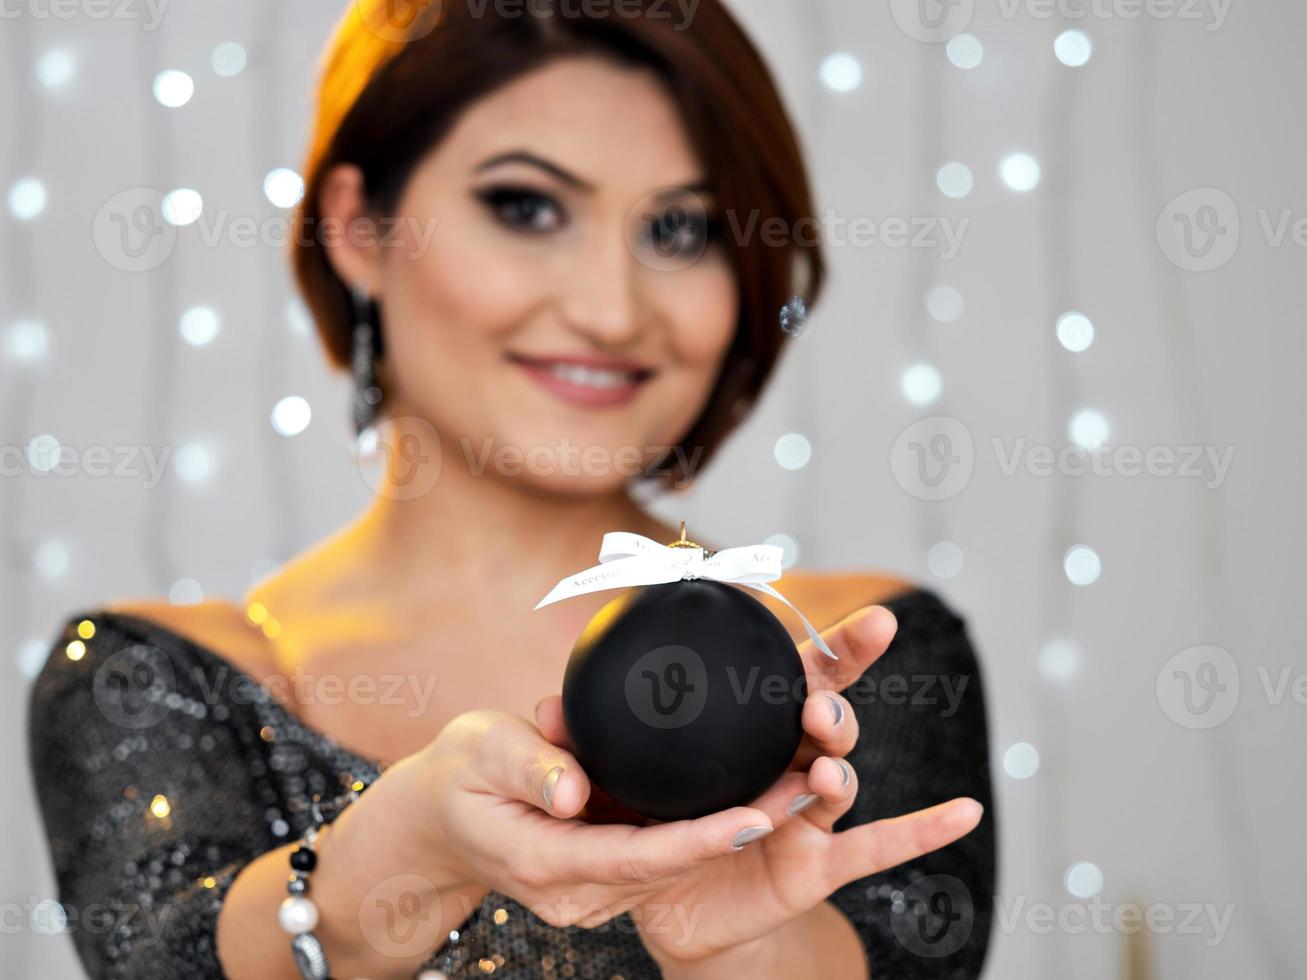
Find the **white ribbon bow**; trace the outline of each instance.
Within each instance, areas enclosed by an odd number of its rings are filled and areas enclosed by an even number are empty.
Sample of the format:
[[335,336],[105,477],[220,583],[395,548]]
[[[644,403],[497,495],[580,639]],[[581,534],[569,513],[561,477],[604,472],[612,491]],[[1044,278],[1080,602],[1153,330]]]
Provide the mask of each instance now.
[[657,584],[700,578],[744,586],[764,593],[781,601],[798,615],[814,645],[831,659],[838,659],[821,636],[797,608],[767,583],[781,578],[783,549],[777,545],[758,545],[723,549],[706,557],[702,547],[671,547],[632,532],[609,532],[604,535],[599,556],[600,564],[561,581],[533,608],[537,609],[564,599],[608,589]]

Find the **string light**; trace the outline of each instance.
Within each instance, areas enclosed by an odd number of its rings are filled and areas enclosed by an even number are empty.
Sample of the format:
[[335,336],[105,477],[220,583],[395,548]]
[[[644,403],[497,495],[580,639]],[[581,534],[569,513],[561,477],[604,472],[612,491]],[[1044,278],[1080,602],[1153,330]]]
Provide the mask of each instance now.
[[1068,437],[1078,446],[1087,450],[1097,449],[1107,443],[1110,433],[1110,426],[1101,412],[1091,408],[1087,408],[1079,411],[1072,417],[1068,425]]
[[288,168],[276,168],[267,175],[264,182],[264,193],[271,203],[280,208],[292,208],[302,199],[304,191],[304,182],[298,173]]
[[233,77],[243,71],[247,63],[247,53],[244,47],[234,42],[225,42],[216,46],[212,52],[211,63],[214,72],[221,77]]
[[956,36],[950,40],[946,46],[946,54],[950,62],[960,69],[969,70],[978,66],[983,62],[984,51],[982,43],[977,36],[968,33],[964,33]]
[[1019,742],[1010,746],[1006,751],[1003,758],[1003,764],[1005,772],[1014,779],[1024,780],[1031,777],[1037,772],[1040,762],[1039,752],[1029,742]]
[[11,324],[5,335],[5,349],[7,357],[14,362],[28,364],[35,363],[43,360],[47,353],[49,344],[47,328],[41,321],[33,319],[20,319]]
[[931,317],[941,323],[954,323],[961,319],[965,311],[965,305],[962,295],[956,288],[945,285],[936,285],[928,291],[926,301],[927,310]]
[[1068,549],[1064,558],[1064,570],[1068,579],[1073,585],[1086,586],[1094,583],[1099,579],[1102,569],[1101,559],[1093,548],[1086,545],[1076,545]]
[[782,551],[782,568],[789,568],[797,563],[800,552],[798,542],[788,534],[776,533],[767,537],[763,543],[769,545],[780,547]]
[[788,470],[797,470],[806,466],[811,459],[812,449],[809,440],[803,435],[799,433],[787,433],[776,440],[774,447],[774,458],[781,467]]
[[211,457],[207,449],[200,445],[192,444],[181,447],[174,458],[174,467],[179,477],[184,481],[190,483],[200,482],[209,476],[211,465]]
[[187,104],[192,98],[194,91],[193,79],[183,71],[169,69],[161,72],[154,78],[152,89],[156,100],[162,105],[168,108],[178,108]]
[[70,563],[70,558],[67,549],[62,542],[55,540],[47,540],[39,545],[33,554],[35,570],[45,579],[56,579],[62,577],[66,572]]
[[1056,335],[1063,347],[1072,352],[1082,352],[1090,347],[1094,339],[1094,328],[1090,319],[1082,313],[1076,312],[1068,312],[1059,317],[1056,326]]
[[967,197],[972,191],[974,184],[974,178],[972,172],[966,165],[959,162],[950,162],[940,167],[936,175],[936,183],[939,190],[949,198],[958,199]]
[[1101,869],[1096,865],[1090,862],[1077,862],[1069,867],[1065,874],[1064,881],[1067,891],[1076,898],[1088,899],[1100,894],[1104,884],[1104,878]]
[[169,590],[169,601],[175,605],[191,605],[203,602],[204,594],[199,582],[192,578],[184,577],[173,582]]
[[964,559],[962,550],[957,544],[947,541],[942,541],[932,545],[927,554],[927,566],[932,575],[944,579],[956,577],[962,571]]
[[843,93],[855,90],[863,83],[863,69],[857,58],[847,53],[836,53],[827,57],[821,64],[820,72],[823,83],[833,91]]
[[1054,42],[1054,50],[1056,58],[1064,65],[1070,67],[1081,67],[1088,63],[1092,55],[1093,45],[1091,38],[1081,30],[1070,29],[1065,31],[1058,35]]
[[1020,193],[1029,192],[1038,186],[1042,176],[1040,164],[1033,156],[1023,152],[1017,152],[1004,157],[999,168],[1000,178],[1009,189]]
[[1080,646],[1073,640],[1061,638],[1048,641],[1040,650],[1037,660],[1037,664],[1040,675],[1047,682],[1053,684],[1067,684],[1079,675],[1083,658]]
[[942,391],[942,380],[940,374],[933,366],[926,364],[916,364],[906,369],[901,378],[901,389],[904,396],[911,404],[919,406],[929,405],[938,399]]
[[271,415],[272,427],[278,434],[289,437],[296,435],[304,431],[310,423],[312,415],[311,406],[302,396],[288,396],[276,402]]
[[76,67],[76,60],[70,51],[57,47],[45,53],[36,63],[36,77],[43,86],[49,89],[57,89],[65,86],[75,77]]
[[50,434],[41,434],[32,438],[27,445],[26,452],[29,465],[37,472],[47,473],[53,470],[59,465],[62,455],[62,446],[56,437]]
[[166,194],[162,200],[161,211],[166,221],[175,226],[187,226],[198,220],[203,210],[203,201],[201,195],[196,190],[188,188],[179,188]]
[[179,321],[179,331],[183,339],[193,346],[200,347],[208,345],[219,335],[221,323],[220,318],[215,310],[206,306],[196,306],[185,311]]
[[47,193],[44,183],[38,178],[29,176],[17,180],[11,187],[8,194],[8,206],[12,216],[21,221],[29,221],[35,219],[45,210],[47,203]]

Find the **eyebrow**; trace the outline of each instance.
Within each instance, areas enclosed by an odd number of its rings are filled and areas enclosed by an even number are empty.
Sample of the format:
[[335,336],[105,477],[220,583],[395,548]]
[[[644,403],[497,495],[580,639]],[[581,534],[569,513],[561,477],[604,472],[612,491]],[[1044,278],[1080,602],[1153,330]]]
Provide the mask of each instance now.
[[[515,150],[496,155],[484,161],[476,167],[474,172],[479,173],[497,166],[510,163],[517,163],[533,166],[550,174],[566,184],[588,191],[594,191],[594,186],[559,165],[526,150]],[[701,180],[691,184],[669,186],[655,193],[661,196],[687,192],[705,194],[710,194],[715,191],[709,180]]]

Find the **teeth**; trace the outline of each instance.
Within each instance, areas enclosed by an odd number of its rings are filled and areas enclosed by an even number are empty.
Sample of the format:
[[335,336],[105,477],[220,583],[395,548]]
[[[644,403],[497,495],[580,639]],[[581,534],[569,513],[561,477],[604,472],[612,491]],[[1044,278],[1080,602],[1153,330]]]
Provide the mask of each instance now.
[[633,372],[596,368],[590,368],[579,365],[558,363],[548,365],[548,370],[553,376],[572,384],[604,389],[609,389],[628,385],[636,379]]

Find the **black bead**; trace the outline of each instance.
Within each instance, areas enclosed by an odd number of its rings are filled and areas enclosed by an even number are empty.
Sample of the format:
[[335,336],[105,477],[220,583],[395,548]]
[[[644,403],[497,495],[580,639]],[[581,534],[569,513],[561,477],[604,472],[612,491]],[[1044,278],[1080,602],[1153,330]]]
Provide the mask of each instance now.
[[293,869],[299,872],[312,872],[316,866],[316,854],[311,850],[300,845],[293,849],[290,855],[290,863]]
[[630,590],[607,604],[584,630],[569,659],[562,690],[564,717],[576,757],[596,785],[620,804],[640,814],[664,820],[691,818],[750,802],[772,785],[792,762],[802,737],[801,713],[806,691],[806,672],[793,640],[771,610],[737,586],[706,580],[687,580]]

